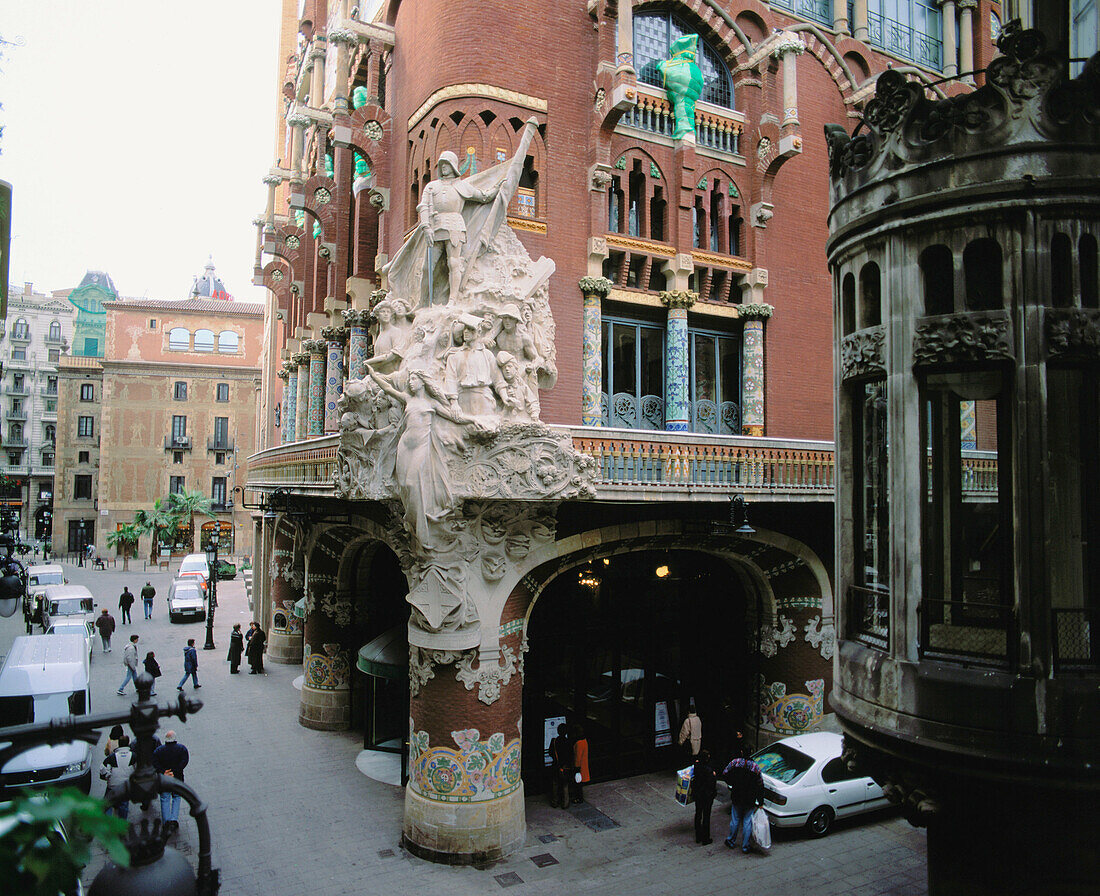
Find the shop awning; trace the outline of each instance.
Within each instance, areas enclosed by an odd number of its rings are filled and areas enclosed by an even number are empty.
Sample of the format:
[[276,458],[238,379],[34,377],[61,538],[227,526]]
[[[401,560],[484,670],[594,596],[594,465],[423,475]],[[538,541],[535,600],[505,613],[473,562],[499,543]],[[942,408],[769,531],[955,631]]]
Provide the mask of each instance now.
[[358,653],[357,668],[368,675],[394,680],[402,680],[408,677],[408,647],[407,624],[401,624],[383,633],[361,648]]

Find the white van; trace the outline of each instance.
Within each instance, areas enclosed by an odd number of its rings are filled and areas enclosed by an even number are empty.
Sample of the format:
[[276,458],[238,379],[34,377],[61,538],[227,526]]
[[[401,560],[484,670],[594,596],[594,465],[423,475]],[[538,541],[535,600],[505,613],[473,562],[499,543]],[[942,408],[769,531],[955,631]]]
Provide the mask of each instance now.
[[[21,636],[16,638],[0,672],[0,728],[31,723],[44,723],[54,718],[89,714],[91,707],[89,656],[84,638],[77,634],[61,634],[50,636]],[[75,741],[68,744],[34,747],[10,760],[0,771],[0,793],[19,788],[46,784],[75,785],[88,794],[91,781],[92,747],[85,742]]]
[[95,605],[93,595],[86,587],[78,585],[47,585],[44,592],[45,604],[43,623],[44,630],[60,620],[94,622],[94,611]]
[[24,599],[24,613],[28,620],[34,611],[36,597],[44,593],[46,586],[54,584],[64,584],[66,580],[61,566],[56,564],[37,564],[27,568],[27,584]]

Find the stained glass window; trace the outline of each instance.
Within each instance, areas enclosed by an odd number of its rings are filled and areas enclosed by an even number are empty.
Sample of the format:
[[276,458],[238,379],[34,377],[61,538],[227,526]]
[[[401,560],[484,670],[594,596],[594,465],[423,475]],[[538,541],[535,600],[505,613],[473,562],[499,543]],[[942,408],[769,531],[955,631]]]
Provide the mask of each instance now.
[[[634,64],[640,81],[663,88],[663,80],[656,63],[669,57],[669,47],[676,40],[686,34],[698,33],[699,29],[690,25],[686,20],[666,12],[645,14],[636,14],[633,19]],[[719,53],[700,36],[696,61],[703,75],[704,87],[699,100],[728,108],[734,109],[732,83],[728,69]]]

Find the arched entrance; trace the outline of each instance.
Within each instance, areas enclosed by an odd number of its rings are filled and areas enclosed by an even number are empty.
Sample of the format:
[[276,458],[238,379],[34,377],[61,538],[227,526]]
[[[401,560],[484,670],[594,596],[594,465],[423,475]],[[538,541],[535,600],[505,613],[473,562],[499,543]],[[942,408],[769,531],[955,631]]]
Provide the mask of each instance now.
[[744,579],[721,556],[689,550],[642,550],[590,560],[561,572],[539,595],[528,619],[528,652],[525,659],[523,763],[527,793],[547,789],[545,746],[560,720],[583,725],[590,745],[590,762],[594,779],[611,779],[685,764],[687,749],[677,746],[677,734],[692,698],[704,723],[704,741],[716,755],[725,756],[743,719],[751,715],[755,602]]

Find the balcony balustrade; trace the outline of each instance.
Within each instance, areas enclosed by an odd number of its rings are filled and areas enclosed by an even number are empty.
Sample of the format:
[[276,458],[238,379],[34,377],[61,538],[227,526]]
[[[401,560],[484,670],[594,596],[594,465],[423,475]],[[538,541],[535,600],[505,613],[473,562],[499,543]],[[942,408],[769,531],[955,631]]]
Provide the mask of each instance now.
[[165,450],[191,450],[191,438],[188,436],[170,436],[165,436]]
[[[744,115],[733,110],[700,101],[696,106],[696,146],[734,155],[740,155],[740,137],[744,124]],[[670,139],[676,127],[670,104],[664,91],[649,85],[638,83],[636,104],[625,112],[620,124]]]
[[233,452],[235,449],[235,444],[232,439],[220,438],[209,438],[207,441],[207,451],[216,451]]

